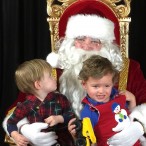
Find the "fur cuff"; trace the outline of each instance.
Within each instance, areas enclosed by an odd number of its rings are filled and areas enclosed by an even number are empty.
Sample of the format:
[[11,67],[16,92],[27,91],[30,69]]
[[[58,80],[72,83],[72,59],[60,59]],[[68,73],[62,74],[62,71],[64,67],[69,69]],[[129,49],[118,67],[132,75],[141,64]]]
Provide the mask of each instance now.
[[146,104],[142,104],[134,108],[131,114],[130,113],[130,117],[132,120],[136,119],[141,122],[144,129],[144,133],[146,133]]
[[[4,120],[2,124],[4,130],[8,136],[10,136],[7,130],[7,122],[9,118],[12,114],[11,112],[11,114],[7,115]],[[24,118],[17,123],[18,131],[24,124],[28,124],[30,122],[26,119],[28,118]]]
[[141,146],[146,146],[146,139],[143,135],[142,137],[140,137]]
[[59,55],[53,52],[52,52],[49,54],[48,55],[46,59],[47,62],[54,68],[58,68],[59,64],[58,66],[59,56]]
[[10,114],[6,116],[2,124],[4,130],[9,137],[9,134],[7,130],[7,122],[9,118],[12,114]]

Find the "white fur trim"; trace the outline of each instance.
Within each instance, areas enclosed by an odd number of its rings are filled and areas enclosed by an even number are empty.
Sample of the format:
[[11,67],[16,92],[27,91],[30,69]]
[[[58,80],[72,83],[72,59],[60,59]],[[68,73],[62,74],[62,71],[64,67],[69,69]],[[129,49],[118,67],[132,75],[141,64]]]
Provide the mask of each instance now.
[[[138,106],[135,107],[130,115],[131,120],[133,120],[135,118],[143,124],[144,132],[146,132],[146,103],[142,104]],[[140,141],[142,146],[146,146],[146,139],[143,135],[141,138],[140,136]]]
[[[4,129],[4,130],[6,133],[10,138],[11,139],[13,140],[12,136],[11,138],[8,131],[7,130],[7,122],[10,117],[13,113],[12,113],[10,114],[5,117],[3,122],[2,125]],[[18,130],[22,125],[29,123],[30,122],[26,119],[28,118],[23,118],[22,120],[17,123]]]
[[7,122],[10,117],[12,114],[7,115],[4,119],[4,120],[2,124],[3,127],[5,132],[6,132],[7,136],[9,136],[10,139],[15,143],[14,139],[10,136],[8,131],[7,130]]
[[48,55],[46,59],[47,62],[54,68],[58,68],[59,67],[58,63],[59,59],[59,55],[54,52],[52,52],[49,54]]
[[146,104],[142,104],[134,108],[131,114],[130,113],[130,118],[133,120],[135,118],[142,123],[144,127],[144,131],[146,132]]
[[146,146],[146,138],[143,136],[141,136],[139,140],[140,140],[141,144],[141,146]]
[[9,137],[9,134],[7,130],[7,122],[10,117],[12,114],[11,114],[9,115],[8,115],[5,117],[3,122],[2,125],[4,129],[4,130]]
[[114,29],[114,23],[111,21],[105,18],[99,17],[101,16],[93,15],[89,15],[77,14],[79,15],[71,16],[69,19],[66,30],[66,37],[69,38],[75,38],[79,36],[87,36],[100,39],[100,40],[104,40],[111,41],[115,40]]

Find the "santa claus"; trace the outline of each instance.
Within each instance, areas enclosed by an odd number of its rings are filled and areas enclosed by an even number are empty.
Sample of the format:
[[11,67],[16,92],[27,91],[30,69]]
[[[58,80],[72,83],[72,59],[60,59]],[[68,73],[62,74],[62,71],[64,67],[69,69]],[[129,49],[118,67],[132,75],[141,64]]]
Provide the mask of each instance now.
[[[111,21],[96,15],[84,15],[81,14],[70,17],[70,18],[67,25],[65,37],[58,50],[57,53],[51,52],[47,57],[47,62],[48,62],[55,68],[59,68],[63,69],[63,73],[59,79],[60,88],[59,88],[61,93],[65,94],[71,102],[72,106],[75,111],[77,116],[79,117],[79,115],[81,108],[81,99],[85,96],[85,92],[82,88],[81,84],[78,79],[78,75],[82,67],[82,62],[92,55],[96,55],[95,54],[108,58],[114,65],[120,71],[122,67],[122,57],[119,50],[118,46],[112,43],[115,39],[114,30],[114,25]],[[99,29],[93,29],[95,28],[101,28]],[[71,28],[73,28],[74,26],[75,30]]]
[[[67,24],[64,40],[63,38],[60,43],[57,53],[52,52],[47,56],[47,60],[54,68],[58,68],[63,69],[63,71],[59,79],[60,89],[59,87],[60,92],[66,95],[72,104],[72,106],[77,116],[80,117],[80,111],[82,108],[81,101],[85,94],[85,92],[82,88],[80,83],[78,79],[78,74],[82,66],[82,62],[92,55],[98,54],[109,59],[113,64],[119,71],[121,70],[123,65],[122,60],[121,54],[118,46],[114,43],[116,39],[115,37],[114,28],[115,27],[113,22],[105,18],[96,15],[92,15],[86,14],[88,15],[78,14],[80,15],[75,15],[70,18]],[[127,90],[133,93],[136,97],[136,101],[138,106],[135,108],[131,114],[131,122],[130,126],[123,130],[118,133],[108,140],[108,144],[115,146],[126,146],[124,145],[130,146],[134,144],[145,132],[146,128],[146,105],[141,103],[146,103],[146,81],[141,70],[140,71],[140,66],[135,60],[130,60],[128,79],[127,86]],[[30,124],[26,124],[21,127],[21,133],[29,139],[36,145],[50,146],[56,142],[56,136],[51,133],[46,133],[42,137],[42,133],[39,132],[39,130],[44,128],[42,123],[38,127],[39,123],[34,123],[33,126]],[[71,125],[72,121],[69,124],[69,131],[74,132],[74,125]],[[29,132],[32,130],[33,134]],[[41,135],[41,140],[39,139]]]

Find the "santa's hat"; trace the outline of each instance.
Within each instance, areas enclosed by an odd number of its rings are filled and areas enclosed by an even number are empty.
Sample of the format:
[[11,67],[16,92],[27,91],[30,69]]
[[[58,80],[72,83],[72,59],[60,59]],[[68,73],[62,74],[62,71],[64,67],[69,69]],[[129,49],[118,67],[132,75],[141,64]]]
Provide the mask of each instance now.
[[67,24],[66,31],[65,33],[67,38],[75,38],[81,36],[87,36],[100,39],[100,40],[111,41],[115,40],[114,28],[114,23],[108,19],[101,17],[97,15],[83,14],[79,14],[70,17]]

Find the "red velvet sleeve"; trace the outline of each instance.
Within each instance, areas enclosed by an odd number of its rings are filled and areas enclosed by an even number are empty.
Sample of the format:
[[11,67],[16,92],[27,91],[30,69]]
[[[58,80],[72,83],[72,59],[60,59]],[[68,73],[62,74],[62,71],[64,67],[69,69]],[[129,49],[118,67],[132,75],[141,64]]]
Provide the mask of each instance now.
[[145,79],[139,63],[133,60],[130,60],[129,71],[128,77],[127,90],[133,93],[136,97],[136,101],[137,105],[142,104],[140,103],[145,103],[146,101],[146,79]]

